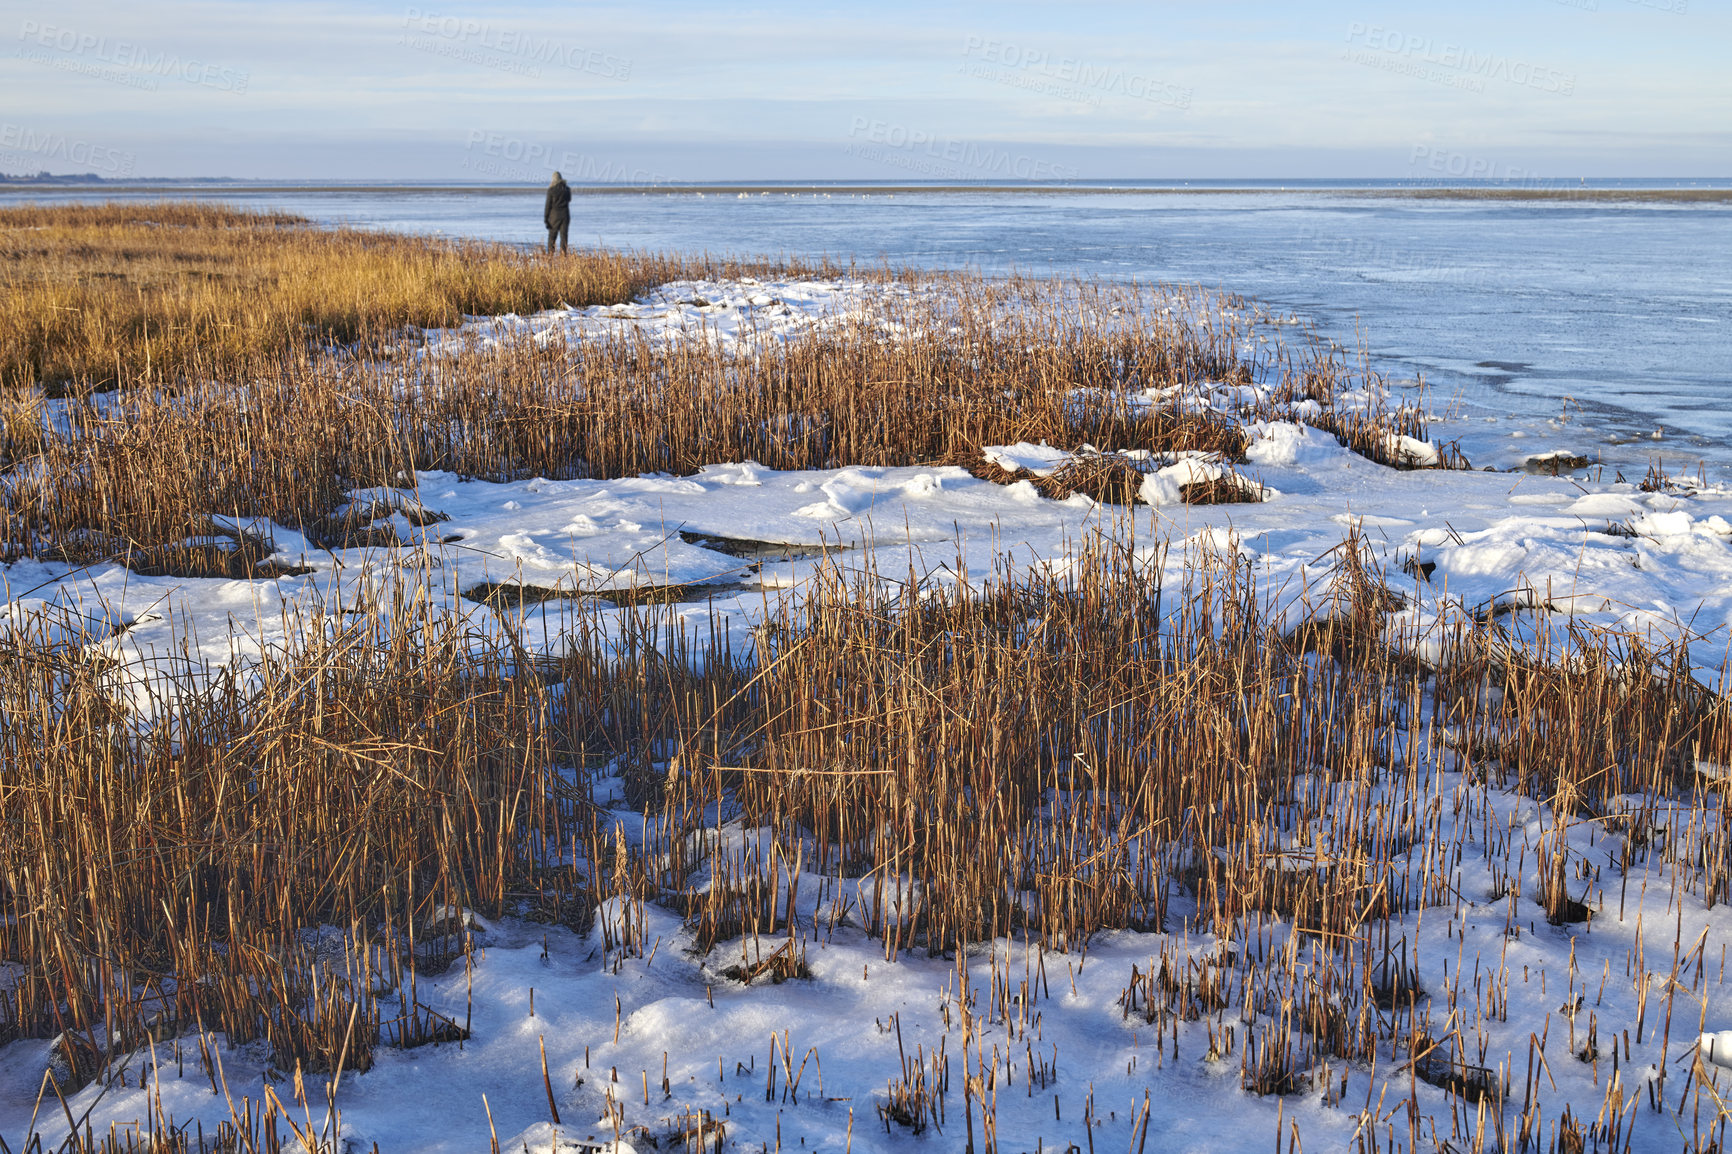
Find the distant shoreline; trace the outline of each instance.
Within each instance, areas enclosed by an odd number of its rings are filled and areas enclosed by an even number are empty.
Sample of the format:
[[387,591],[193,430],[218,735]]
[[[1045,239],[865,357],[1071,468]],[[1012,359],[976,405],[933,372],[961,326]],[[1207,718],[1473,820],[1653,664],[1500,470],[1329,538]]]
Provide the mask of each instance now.
[[[841,195],[864,196],[987,194],[1128,196],[1133,195],[1294,195],[1392,199],[1732,203],[1732,188],[1606,188],[1598,187],[1516,188],[1461,186],[1372,187],[1260,186],[1115,186],[1019,184],[984,185],[772,184],[737,185],[731,184],[571,185],[574,195],[712,196],[743,195]],[[534,196],[542,192],[540,185],[406,184],[307,185],[275,183],[77,182],[0,181],[0,193],[11,191],[34,192],[161,193],[167,195],[349,193],[353,194]]]

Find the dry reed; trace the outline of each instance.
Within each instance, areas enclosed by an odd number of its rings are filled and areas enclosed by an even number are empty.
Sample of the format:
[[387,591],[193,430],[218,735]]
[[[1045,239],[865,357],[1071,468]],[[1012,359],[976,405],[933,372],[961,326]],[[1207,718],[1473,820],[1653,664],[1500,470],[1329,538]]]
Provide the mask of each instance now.
[[[1613,805],[1620,797],[1689,798],[1700,820],[1649,849],[1669,856],[1681,886],[1714,903],[1730,899],[1725,823],[1686,767],[1732,746],[1725,702],[1695,692],[1673,654],[1635,653],[1558,668],[1513,657],[1486,628],[1461,621],[1450,665],[1427,670],[1383,644],[1318,648],[1263,621],[1250,575],[1226,557],[1174,589],[1122,547],[1100,541],[1065,580],[1009,579],[972,597],[826,574],[810,599],[772,624],[770,648],[748,660],[712,637],[703,656],[668,644],[664,606],[627,609],[625,643],[603,641],[602,609],[573,607],[577,645],[567,657],[530,666],[512,648],[488,649],[425,616],[425,604],[381,592],[360,619],[390,627],[319,624],[257,678],[186,687],[172,742],[142,737],[109,697],[107,672],[74,647],[13,635],[0,655],[1,741],[12,772],[0,786],[0,954],[24,967],[0,1008],[4,1035],[59,1038],[64,1093],[146,1039],[265,1038],[281,1071],[364,1071],[377,1047],[459,1039],[464,1029],[417,1002],[414,984],[469,948],[464,908],[590,926],[598,903],[622,898],[628,914],[603,934],[610,958],[643,953],[631,905],[657,901],[684,914],[700,950],[734,951],[738,980],[799,978],[804,941],[848,923],[881,940],[886,957],[1014,936],[1075,952],[1103,928],[1169,931],[1149,973],[1133,972],[1122,1003],[1160,1031],[1202,1020],[1256,1093],[1297,1093],[1335,1062],[1372,1062],[1441,977],[1419,972],[1390,928],[1417,910],[1459,901],[1435,865],[1469,848],[1499,862],[1498,847],[1436,842],[1425,803],[1439,717],[1472,739],[1469,761],[1503,785],[1552,805],[1559,823],[1616,811],[1632,826],[1654,818]],[[651,822],[641,847],[609,837],[588,802],[588,767],[622,763]],[[1418,1075],[1472,1102],[1494,1093],[1461,1036],[1428,1049]],[[884,1119],[919,1130],[940,1114],[947,1070],[913,1062]],[[1341,578],[1350,618],[1387,613],[1375,571]],[[801,925],[788,917],[812,874],[833,914]],[[1560,840],[1546,842],[1557,884],[1587,898]],[[1212,960],[1186,956],[1179,943],[1198,932],[1235,945]],[[723,812],[768,835],[740,845],[718,836]],[[987,1017],[1029,1014],[1002,997]]]
[[410,326],[452,326],[469,316],[624,302],[653,285],[683,276],[721,274],[737,265],[602,251],[555,258],[503,245],[409,237],[350,229],[322,229],[292,214],[247,212],[194,202],[0,207],[0,388],[41,384],[53,391],[224,376],[306,347],[348,342]]
[[[478,643],[411,589],[389,585],[304,624],[297,645],[240,674],[167,673],[173,716],[146,733],[112,694],[119,670],[46,621],[0,635],[0,957],[19,967],[0,1001],[0,1038],[56,1038],[43,1093],[67,1094],[149,1039],[193,1050],[216,1082],[215,1040],[264,1039],[281,1074],[362,1072],[381,1048],[457,1041],[467,1028],[420,1003],[416,984],[474,948],[468,911],[549,921],[598,932],[611,965],[644,953],[642,906],[676,909],[720,973],[744,982],[800,980],[806,943],[849,925],[899,954],[957,955],[961,1052],[905,1056],[880,1113],[885,1127],[963,1129],[994,1143],[996,1090],[1012,1078],[1045,1088],[1058,1071],[1028,1037],[1043,990],[993,957],[991,989],[967,989],[966,947],[1009,938],[1078,953],[1103,929],[1166,930],[1148,967],[1131,970],[1120,1004],[1164,1040],[1192,1022],[1253,1093],[1336,1092],[1337,1074],[1404,1054],[1412,1073],[1467,1105],[1452,1115],[1454,1148],[1616,1149],[1634,1103],[1611,1099],[1594,1124],[1542,1114],[1533,1063],[1523,1086],[1487,1066],[1484,1026],[1500,1009],[1463,971],[1430,970],[1403,928],[1419,910],[1460,906],[1452,865],[1480,853],[1517,914],[1525,854],[1543,863],[1531,906],[1556,923],[1599,916],[1617,882],[1573,853],[1561,831],[1586,820],[1623,830],[1622,876],[1655,860],[1710,905],[1732,899],[1724,783],[1696,767],[1732,763],[1728,702],[1699,688],[1683,646],[1657,651],[1616,634],[1576,634],[1564,663],[1510,641],[1495,621],[1450,621],[1444,664],[1421,663],[1387,621],[1400,600],[1351,539],[1317,625],[1283,630],[1237,555],[1205,558],[1176,584],[1128,543],[1104,535],[1081,545],[1065,577],[1011,576],[969,594],[828,568],[741,650],[724,634],[692,640],[665,605],[569,603],[567,654],[533,661],[510,641]],[[427,467],[489,477],[613,475],[750,457],[781,468],[978,460],[982,445],[1043,438],[1066,447],[1243,453],[1233,421],[1181,398],[1149,412],[1129,398],[1236,374],[1284,373],[1285,391],[1257,409],[1333,400],[1339,369],[1239,364],[1236,333],[1158,320],[1090,331],[1002,308],[1034,290],[957,280],[951,314],[911,311],[895,341],[868,322],[738,357],[706,344],[510,345],[435,358],[377,346],[342,364],[294,353],[248,383],[131,391],[106,408],[74,403],[52,431],[5,414],[9,460],[4,546],[14,553],[250,572],[260,544],[212,541],[211,514],[266,518],[347,540],[371,532],[377,510],[345,506],[351,488],[401,485]],[[1451,837],[1436,822],[1436,775],[1446,765],[1547,806],[1552,824],[1536,844],[1494,829],[1485,792],[1464,792]],[[631,845],[599,819],[588,786],[602,766],[621,773],[646,835]],[[214,1149],[273,1151],[289,1118],[275,1101],[225,1122]],[[165,1117],[153,1135],[74,1133],[78,1151],[207,1148]],[[1396,1146],[1369,1111],[1358,1149]],[[1010,1058],[981,1041],[989,1024],[1013,1042]],[[1431,998],[1468,1008],[1438,1021]],[[679,1139],[721,1137],[707,1120]],[[723,838],[730,821],[761,836]]]

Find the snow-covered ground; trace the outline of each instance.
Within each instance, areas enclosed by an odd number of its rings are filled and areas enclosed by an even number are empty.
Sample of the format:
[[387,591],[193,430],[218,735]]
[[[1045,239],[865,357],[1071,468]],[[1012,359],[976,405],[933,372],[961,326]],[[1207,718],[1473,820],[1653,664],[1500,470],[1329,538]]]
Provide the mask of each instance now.
[[[699,958],[677,916],[650,905],[632,910],[644,943],[635,953],[606,947],[602,922],[612,921],[616,941],[624,909],[610,904],[590,934],[513,920],[476,923],[474,963],[419,982],[420,1002],[471,1027],[469,1042],[378,1052],[372,1070],[341,1079],[334,1121],[323,1089],[309,1087],[311,1130],[340,1140],[334,1148],[463,1152],[488,1149],[491,1127],[506,1152],[611,1149],[615,1134],[646,1128],[665,1150],[706,1115],[725,1126],[726,1149],[960,1150],[972,1108],[975,1143],[984,1139],[979,1096],[969,1108],[961,1084],[971,1068],[987,1087],[1001,1149],[1143,1149],[1186,1151],[1257,1150],[1294,1127],[1311,1149],[1350,1149],[1362,1132],[1393,1129],[1405,1145],[1412,1116],[1424,1150],[1469,1149],[1451,1129],[1454,1110],[1473,1134],[1477,1110],[1410,1074],[1404,1053],[1387,1051],[1376,1064],[1319,1058],[1301,1091],[1260,1097],[1242,1090],[1239,1053],[1216,1057],[1208,1018],[1155,1028],[1124,995],[1165,954],[1219,967],[1228,985],[1291,948],[1301,974],[1318,943],[1282,928],[1235,943],[1236,962],[1211,937],[1123,932],[1100,934],[1082,950],[1044,953],[1012,939],[980,945],[958,963],[912,951],[891,960],[840,911],[854,882],[828,890],[810,873],[801,879],[800,942],[811,978],[743,986],[720,971],[757,958],[736,941]],[[1504,898],[1484,829],[1528,848],[1556,834],[1547,808],[1443,771],[1427,788],[1441,816],[1435,840],[1446,858],[1463,851],[1449,882],[1460,898],[1395,924],[1419,959],[1434,1034],[1457,1024],[1483,1044],[1478,1062],[1511,1089],[1504,1113],[1488,1111],[1487,1134],[1509,1124],[1529,1082],[1554,1122],[1567,1104],[1581,1122],[1624,1126],[1635,1151],[1687,1149],[1694,1117],[1713,1127],[1732,1088],[1732,1060],[1696,1061],[1699,1036],[1732,1022],[1732,992],[1723,982],[1732,915],[1674,891],[1670,867],[1638,868],[1590,925],[1552,927],[1533,898]],[[305,1125],[290,1073],[271,1068],[268,1044],[214,1049],[208,1065],[191,1037],[140,1050],[107,1084],[87,1087],[67,1103],[73,1116],[146,1128],[155,1115],[207,1131],[271,1089]],[[941,1125],[918,1138],[879,1115],[905,1068],[937,1056],[951,1080]],[[49,1044],[25,1040],[0,1050],[0,1132],[18,1136],[32,1113]],[[1603,863],[1613,840],[1584,822],[1565,833],[1573,852]],[[66,1133],[52,1094],[38,1123],[51,1144]],[[596,796],[624,812],[619,779],[601,779]],[[1550,1040],[1545,1070],[1532,1065],[1530,1037]],[[1227,1013],[1242,1051],[1256,1022]],[[1624,1115],[1608,1119],[1604,1104],[1620,1078]],[[1523,892],[1539,890],[1531,853]],[[1452,980],[1465,1003],[1445,1003]],[[550,1125],[549,1093],[564,1124]]]
[[659,344],[705,338],[733,350],[762,341],[783,340],[882,314],[900,304],[932,297],[931,290],[855,279],[824,280],[802,279],[761,280],[748,278],[727,281],[683,280],[662,285],[626,304],[554,309],[527,316],[476,317],[458,329],[434,330],[423,348],[431,356],[465,347],[529,339],[539,343],[628,335]]
[[[1028,480],[1000,486],[956,466],[777,472],[749,462],[712,465],[694,475],[496,483],[423,472],[412,491],[361,491],[352,496],[398,530],[403,547],[326,551],[285,526],[211,520],[270,538],[278,562],[303,574],[253,581],[139,576],[116,564],[82,569],[20,560],[1,573],[13,629],[35,622],[94,624],[98,644],[148,692],[148,671],[165,661],[180,670],[187,654],[218,666],[288,642],[318,608],[357,603],[363,592],[403,582],[428,589],[435,614],[463,614],[481,635],[515,632],[529,651],[559,651],[577,602],[594,593],[679,585],[680,615],[700,637],[717,614],[742,644],[780,597],[794,596],[819,564],[905,575],[911,566],[941,582],[984,582],[1007,563],[1024,567],[1058,563],[1097,530],[1148,547],[1171,540],[1164,562],[1177,576],[1200,548],[1231,549],[1252,560],[1266,596],[1302,613],[1304,597],[1328,586],[1329,552],[1357,527],[1412,606],[1397,625],[1441,618],[1452,609],[1478,613],[1522,608],[1517,627],[1548,608],[1583,625],[1631,630],[1656,642],[1694,637],[1701,662],[1718,668],[1732,611],[1732,492],[1719,489],[1644,492],[1633,484],[1526,473],[1388,469],[1340,447],[1333,436],[1298,423],[1259,423],[1240,474],[1263,488],[1263,502],[1201,506],[1176,501],[1178,484],[1215,476],[1221,467],[1204,460],[1147,461],[1143,495],[1159,504],[1106,505],[1079,494],[1061,501],[1044,498]],[[1060,465],[1066,454],[1037,445],[991,447],[987,458],[1038,474]],[[497,582],[560,593],[540,602],[497,597],[491,605],[462,597]],[[394,508],[417,508],[442,519],[416,525]],[[1425,581],[1402,572],[1409,561],[1434,567]]]
[[[797,598],[819,565],[978,586],[1009,569],[1060,568],[1094,533],[1128,541],[1178,578],[1206,550],[1237,552],[1249,561],[1272,611],[1294,624],[1327,598],[1334,549],[1356,531],[1409,604],[1392,618],[1392,633],[1425,647],[1428,627],[1455,614],[1504,614],[1519,637],[1550,619],[1690,643],[1704,680],[1722,663],[1732,622],[1732,490],[1669,488],[1654,492],[1589,474],[1387,469],[1341,447],[1333,436],[1294,420],[1254,423],[1242,476],[1262,489],[1263,502],[1200,506],[1178,501],[1179,485],[1220,475],[1223,464],[1204,457],[1138,460],[1146,503],[1129,507],[1044,497],[1029,479],[998,485],[957,466],[776,472],[751,462],[716,463],[693,475],[496,483],[423,472],[409,488],[353,493],[403,544],[331,551],[280,525],[212,522],[268,537],[291,576],[251,581],[144,577],[113,564],[82,568],[19,560],[4,570],[5,629],[38,630],[104,651],[143,723],[163,708],[164,674],[248,663],[293,642],[306,621],[386,587],[425,589],[433,613],[462,616],[480,639],[511,635],[530,654],[562,651],[577,611],[618,618],[604,594],[666,586],[694,639],[719,620],[742,649],[782,598]],[[1313,1149],[1349,1149],[1369,1116],[1407,1141],[1410,1098],[1432,1126],[1452,1114],[1449,1094],[1412,1078],[1397,1054],[1373,1068],[1338,1063],[1306,1093],[1258,1098],[1241,1089],[1238,1058],[1215,1060],[1203,1021],[1161,1035],[1119,1001],[1133,974],[1168,949],[1213,957],[1218,943],[1123,932],[1062,955],[999,940],[956,962],[909,954],[893,959],[829,906],[844,896],[812,879],[802,932],[811,979],[746,986],[718,977],[740,945],[697,958],[676,916],[649,906],[642,956],[605,950],[601,926],[586,935],[505,919],[478,932],[474,965],[419,982],[422,1002],[473,1025],[469,1043],[380,1053],[376,1067],[340,1085],[341,1138],[352,1149],[473,1151],[588,1150],[638,1126],[667,1143],[694,1111],[724,1122],[727,1149],[960,1149],[965,1137],[963,1065],[985,1055],[1002,1149],[1144,1149],[1179,1150],[1261,1149],[1292,1126]],[[1701,1032],[1732,1028],[1732,995],[1722,983],[1732,915],[1683,892],[1659,864],[1629,877],[1625,899],[1586,926],[1552,927],[1532,900],[1499,899],[1486,828],[1523,847],[1563,835],[1584,859],[1602,861],[1611,839],[1582,823],[1558,835],[1549,810],[1439,764],[1425,792],[1439,807],[1438,839],[1464,849],[1452,883],[1460,900],[1398,925],[1418,953],[1487,975],[1509,1006],[1486,1034],[1484,1063],[1521,1088],[1531,1035],[1570,1033],[1570,1053],[1583,1052],[1592,1015],[1600,1056],[1549,1063],[1543,1090],[1550,1119],[1568,1102],[1586,1125],[1601,1111],[1610,1077],[1625,1080],[1632,1150],[1675,1150],[1690,1143],[1690,1120],[1676,1112]],[[574,339],[630,327],[657,341],[706,336],[741,346],[863,316],[909,288],[856,282],[669,285],[642,304],[481,321],[437,339],[457,343],[527,334]],[[222,1051],[222,1079],[212,1079],[187,1038],[133,1056],[127,1073],[70,1099],[71,1116],[143,1126],[156,1110],[209,1130],[266,1088],[292,1102],[291,1080],[254,1047]],[[51,1143],[66,1132],[58,1101],[38,1102],[47,1043],[22,1040],[0,1050],[0,1135],[12,1143],[33,1117]],[[916,1054],[944,1053],[955,1072],[942,1129],[915,1138],[876,1109]],[[986,460],[1043,477],[1069,459],[1060,449],[1025,444],[989,447]],[[971,989],[1028,979],[1026,1000],[997,1012],[982,997],[968,1018],[958,995],[964,969]],[[1690,1093],[1732,1094],[1732,1060],[1704,1066]],[[602,779],[598,799],[630,824],[617,779]],[[312,1091],[312,1129],[324,1127],[324,1091]],[[1528,853],[1526,894],[1540,890],[1535,854]],[[534,601],[500,585],[557,593]],[[1638,999],[1648,1005],[1645,1031],[1634,1030]],[[549,1086],[565,1125],[549,1123]],[[1279,931],[1261,949],[1288,948]]]

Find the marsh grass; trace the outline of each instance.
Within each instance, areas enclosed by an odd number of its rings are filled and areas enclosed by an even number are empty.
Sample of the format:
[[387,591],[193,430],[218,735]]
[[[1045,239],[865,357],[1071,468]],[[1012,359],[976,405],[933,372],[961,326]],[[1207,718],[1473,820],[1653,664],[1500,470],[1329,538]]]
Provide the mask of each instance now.
[[148,382],[174,384],[186,378],[230,378],[243,369],[315,346],[342,344],[409,326],[451,327],[468,315],[535,311],[558,306],[620,303],[661,282],[713,270],[710,262],[606,252],[552,257],[503,245],[406,237],[347,228],[326,230],[290,213],[243,211],[194,202],[110,203],[101,205],[0,207],[0,388],[40,385],[54,393]]
[[[87,649],[11,634],[0,651],[0,739],[11,771],[0,785],[0,954],[23,968],[0,1005],[3,1036],[59,1038],[64,1094],[152,1037],[206,1055],[219,1041],[265,1040],[281,1073],[362,1072],[380,1048],[456,1041],[465,1028],[417,1001],[417,980],[460,963],[475,946],[464,910],[595,926],[611,966],[644,953],[642,905],[677,910],[715,971],[749,983],[803,977],[805,948],[844,928],[879,940],[888,959],[910,952],[961,957],[970,943],[1012,939],[1077,954],[1103,929],[1165,931],[1148,972],[1133,971],[1120,1003],[1160,1034],[1200,1022],[1255,1094],[1294,1094],[1331,1082],[1330,1063],[1376,1063],[1405,1032],[1444,1029],[1417,1074],[1474,1105],[1516,1095],[1486,1083],[1472,1013],[1430,1019],[1425,995],[1476,1006],[1460,970],[1422,972],[1393,928],[1420,910],[1459,903],[1447,864],[1466,851],[1510,870],[1517,845],[1439,841],[1429,827],[1440,718],[1469,739],[1473,770],[1552,807],[1556,826],[1615,813],[1633,828],[1676,798],[1695,816],[1623,863],[1658,855],[1681,887],[1713,904],[1731,899],[1723,803],[1685,770],[1695,757],[1727,758],[1732,730],[1725,701],[1695,692],[1676,656],[1614,638],[1569,667],[1535,662],[1464,619],[1443,668],[1416,663],[1390,643],[1318,648],[1265,618],[1251,573],[1231,554],[1204,564],[1176,586],[1126,545],[1098,539],[1064,578],[1009,577],[971,595],[827,569],[801,607],[787,607],[746,653],[718,634],[689,649],[666,606],[570,607],[571,652],[531,662],[509,643],[484,643],[391,589],[301,632],[302,642],[251,677],[183,685],[170,741],[140,733]],[[1554,884],[1592,913],[1616,898],[1616,879],[1587,872],[1558,837],[1544,836],[1535,918],[1555,912]],[[954,1006],[1021,1044],[1041,998],[996,970],[992,992]],[[912,1127],[942,1115],[949,1070],[914,1062],[885,1119]],[[587,799],[599,766],[614,766],[647,822],[642,845],[624,843]],[[1347,620],[1381,621],[1392,607],[1375,569],[1347,567],[1327,608]],[[971,1111],[1012,1068],[964,1047]],[[262,1118],[235,1118],[229,1137],[240,1149],[267,1148]],[[1184,945],[1204,933],[1224,945],[1205,960]],[[790,918],[817,896],[823,916]]]
[[[16,622],[0,645],[0,958],[15,965],[0,998],[0,1039],[54,1039],[42,1101],[115,1076],[125,1055],[156,1042],[220,1085],[222,1045],[259,1040],[278,1074],[333,1085],[390,1049],[458,1042],[469,1028],[419,999],[420,978],[469,966],[481,935],[467,914],[514,915],[596,934],[606,967],[645,955],[645,904],[676,911],[709,971],[759,986],[806,976],[805,947],[840,932],[959,963],[946,1007],[963,1025],[959,1050],[905,1056],[880,1112],[885,1127],[947,1128],[995,1142],[998,1089],[1048,1089],[1060,1061],[1037,1054],[1040,1006],[1054,986],[992,956],[990,986],[971,989],[966,957],[1008,939],[1082,958],[1102,930],[1165,931],[1119,1000],[1165,1046],[1189,1022],[1253,1094],[1305,1094],[1404,1053],[1414,1072],[1468,1105],[1445,1122],[1453,1149],[1613,1149],[1642,1103],[1613,1089],[1592,1126],[1542,1114],[1539,1065],[1488,1083],[1484,1026],[1507,1007],[1412,952],[1405,927],[1420,910],[1461,911],[1454,870],[1464,855],[1484,855],[1516,935],[1530,918],[1599,917],[1650,864],[1710,905],[1732,900],[1724,782],[1697,767],[1732,762],[1732,713],[1693,678],[1689,652],[1602,631],[1524,646],[1493,621],[1448,620],[1427,661],[1394,622],[1405,601],[1355,538],[1336,551],[1334,582],[1299,628],[1269,613],[1249,561],[1201,554],[1176,578],[1163,555],[1104,534],[1079,543],[1062,578],[1036,570],[967,590],[825,562],[803,600],[778,607],[752,639],[692,635],[658,598],[562,601],[568,650],[532,658],[506,632],[477,638],[408,583],[366,587],[295,630],[296,642],[243,670],[158,669],[160,716],[147,725],[114,689],[128,675],[78,623]],[[1154,316],[1091,329],[1047,286],[938,277],[946,298],[737,355],[705,342],[513,342],[440,351],[381,335],[338,362],[294,346],[240,378],[193,366],[174,387],[134,383],[102,404],[69,398],[53,426],[5,409],[4,548],[12,554],[257,575],[257,517],[338,543],[372,538],[385,512],[436,521],[411,488],[418,468],[489,478],[613,476],[750,458],[779,469],[980,462],[982,446],[1044,439],[1062,447],[1245,454],[1237,421],[1196,399],[1211,381],[1274,378],[1279,387],[1238,417],[1324,411],[1367,448],[1424,431],[1413,412],[1349,413],[1341,365],[1241,362],[1242,330]],[[267,1099],[203,1135],[164,1117],[104,1136],[73,1126],[70,1150],[277,1150],[307,1103]],[[1461,790],[1453,837],[1435,823],[1443,765],[1548,807],[1552,827],[1536,842],[1501,828],[1485,790]],[[600,775],[619,776],[645,836],[629,844],[591,797]],[[1588,863],[1558,831],[1587,821],[1624,834],[1616,862]],[[1367,1105],[1360,1150],[1397,1145]],[[299,235],[300,224],[251,222],[221,227]],[[485,591],[509,615],[524,596]]]
[[[1038,440],[1072,450],[1100,446],[1095,462],[1111,466],[1114,451],[1211,453],[1229,464],[1245,456],[1241,417],[1279,417],[1289,410],[1283,383],[1238,415],[1208,405],[1210,382],[1304,372],[1312,399],[1346,378],[1327,358],[1302,369],[1238,359],[1250,321],[1203,301],[1204,318],[1133,312],[1141,290],[939,274],[920,282],[926,293],[784,341],[750,340],[742,351],[701,339],[660,343],[626,332],[579,341],[522,337],[429,345],[395,336],[358,342],[340,359],[303,347],[251,368],[240,383],[201,362],[175,387],[140,384],[103,397],[63,399],[51,424],[32,420],[36,402],[18,398],[4,415],[0,457],[17,463],[0,503],[0,555],[59,559],[74,564],[185,552],[213,514],[238,522],[259,518],[306,533],[317,545],[392,544],[394,533],[346,502],[351,489],[411,489],[417,471],[438,470],[495,481],[693,472],[713,462],[751,460],[776,469],[961,464],[981,472],[983,446]],[[1114,502],[1133,496],[1130,477],[1078,464],[1072,478],[1043,481],[1054,497],[1080,491]],[[1197,502],[1255,499],[1256,487],[1235,475],[1184,494]],[[1118,303],[1119,318],[1082,327],[1052,311],[1079,298],[1101,316],[1111,315],[1098,298]],[[1357,415],[1355,427],[1418,427],[1410,410]]]

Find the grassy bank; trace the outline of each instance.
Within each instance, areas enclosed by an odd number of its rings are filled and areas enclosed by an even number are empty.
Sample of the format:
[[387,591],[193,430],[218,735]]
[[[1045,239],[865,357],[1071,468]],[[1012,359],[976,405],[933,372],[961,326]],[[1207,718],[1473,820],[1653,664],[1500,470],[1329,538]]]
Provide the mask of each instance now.
[[683,262],[606,252],[553,258],[501,245],[413,238],[347,229],[323,229],[291,214],[242,212],[208,204],[172,203],[0,208],[0,386],[41,384],[53,391],[144,381],[175,382],[186,376],[216,378],[281,355],[296,356],[308,343],[345,342],[407,325],[448,327],[466,315],[532,311],[567,304],[579,306],[626,301],[644,288],[687,273]]
[[[256,249],[280,261],[241,262],[273,286],[261,295],[193,271],[147,292],[126,280],[97,290],[103,307],[66,313],[52,288],[14,288],[14,307],[74,327],[36,335],[40,362],[150,364],[151,381],[101,399],[70,397],[50,429],[38,390],[11,390],[0,403],[0,465],[27,463],[0,503],[0,554],[87,563],[114,559],[148,571],[242,575],[226,554],[212,555],[210,515],[263,517],[339,544],[351,530],[334,519],[349,489],[399,485],[426,469],[490,479],[612,477],[651,472],[690,473],[711,462],[753,460],[777,469],[981,463],[981,446],[1025,441],[1159,453],[1208,452],[1232,463],[1244,453],[1238,420],[1302,413],[1375,461],[1402,464],[1397,434],[1424,434],[1418,410],[1367,408],[1359,398],[1378,385],[1332,353],[1257,351],[1254,319],[1215,300],[1157,313],[1137,288],[933,274],[897,303],[742,354],[714,341],[647,342],[627,328],[580,342],[519,336],[425,348],[403,322],[441,323],[478,309],[525,311],[552,301],[614,300],[663,277],[768,272],[728,261],[592,257],[550,260],[485,246],[455,246],[306,228],[289,221],[181,208],[194,224],[151,227],[142,218],[117,228],[140,237],[139,267],[199,266],[183,237],[205,238],[230,258]],[[55,237],[102,232],[101,210],[75,209],[34,217]],[[1234,418],[1205,403],[1211,380],[1242,384],[1269,382]],[[362,334],[339,359],[303,338],[311,311],[327,333]],[[57,264],[44,256],[18,263],[19,285],[49,280]],[[1104,492],[1116,483],[1102,476],[1042,490]],[[185,378],[171,388],[155,384],[175,348]],[[233,316],[228,345],[196,339]],[[91,319],[128,311],[131,327]],[[1233,486],[1197,499],[1239,499]]]

